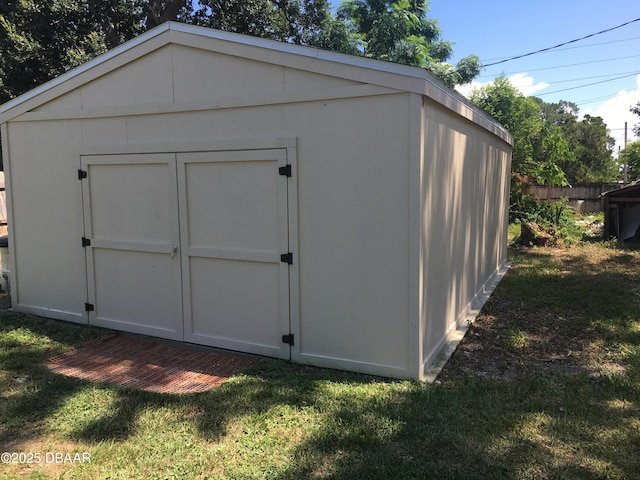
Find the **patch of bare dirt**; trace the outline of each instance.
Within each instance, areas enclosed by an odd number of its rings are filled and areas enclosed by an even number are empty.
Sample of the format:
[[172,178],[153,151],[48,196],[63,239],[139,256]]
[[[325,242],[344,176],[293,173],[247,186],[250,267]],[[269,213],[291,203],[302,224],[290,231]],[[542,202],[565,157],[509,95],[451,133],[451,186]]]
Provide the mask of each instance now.
[[[612,374],[625,375],[626,367],[607,357],[594,331],[584,328],[576,328],[577,316],[565,313],[569,318],[563,318],[563,313],[552,305],[547,308],[533,307],[526,302],[515,300],[507,295],[494,295],[488,300],[477,318],[438,377],[442,382],[450,377],[468,376],[484,378],[517,378],[547,373],[586,374],[593,378]],[[587,245],[579,248],[554,248],[532,249],[531,254],[537,252],[554,257],[557,268],[554,274],[558,277],[571,276],[572,280],[577,276],[586,279],[591,278],[595,289],[604,278],[614,275],[617,281],[635,278],[629,285],[636,285],[640,256],[621,250],[608,250]],[[634,304],[635,289],[627,292]],[[636,299],[640,303],[640,287]]]
[[[471,327],[438,378],[443,380],[450,376],[474,376],[484,378],[514,378],[534,375],[546,372],[555,372],[573,374],[587,373],[591,375],[597,375],[590,367],[592,355],[589,343],[577,338],[568,331],[541,325],[538,333],[524,333],[523,345],[509,347],[512,341],[510,336],[515,335],[505,323],[506,317],[482,313]],[[493,309],[501,307],[495,302],[487,308]]]

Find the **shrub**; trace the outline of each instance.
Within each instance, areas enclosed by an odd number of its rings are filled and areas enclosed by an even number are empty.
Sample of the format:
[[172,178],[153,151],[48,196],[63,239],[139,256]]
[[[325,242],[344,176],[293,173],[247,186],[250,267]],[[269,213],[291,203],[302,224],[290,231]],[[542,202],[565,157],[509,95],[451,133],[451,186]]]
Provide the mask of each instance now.
[[536,200],[530,195],[519,192],[512,196],[512,201],[515,200],[511,205],[509,219],[511,223],[518,223],[516,224],[531,222],[548,227],[553,227],[556,233],[557,238],[562,240],[565,245],[570,245],[581,240],[583,235],[582,229],[576,224],[571,211],[568,207],[568,200],[564,199],[554,202],[546,200]]

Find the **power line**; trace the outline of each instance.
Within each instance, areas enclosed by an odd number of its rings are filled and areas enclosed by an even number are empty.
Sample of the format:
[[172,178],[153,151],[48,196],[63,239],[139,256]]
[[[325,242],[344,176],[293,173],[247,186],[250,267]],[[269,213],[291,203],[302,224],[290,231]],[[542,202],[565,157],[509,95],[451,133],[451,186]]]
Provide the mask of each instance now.
[[612,94],[595,98],[574,102],[576,105],[584,105],[601,101],[616,97],[619,93],[619,92]]
[[521,58],[548,51],[573,43],[605,33],[612,31],[619,28],[623,27],[632,23],[640,21],[640,18],[636,18],[636,19],[629,21],[617,26],[594,33],[553,46],[524,54],[511,57],[506,59],[491,63],[483,65],[483,67],[487,67],[503,63]]
[[617,80],[631,76],[640,74],[640,72],[633,72],[635,73],[625,75],[611,79],[607,80],[600,81],[574,87],[543,93],[535,96],[541,97],[540,96],[552,94],[581,88],[594,85],[605,83]]
[[[565,68],[590,64],[607,62],[639,57],[640,55],[632,55],[630,56],[620,57],[608,59],[598,60],[593,61],[570,64],[554,66],[535,69],[527,69],[527,73],[532,72],[547,70],[555,70],[561,68]],[[476,78],[483,78],[494,77],[497,75],[481,75]],[[516,72],[503,73],[506,75],[510,75],[518,73],[522,73],[522,71],[518,71]]]
[[[576,102],[572,102],[579,106],[583,105],[587,105],[593,103],[599,102],[603,100],[606,100],[613,99],[621,93],[619,92],[616,93],[591,99]],[[628,103],[628,99],[622,98],[612,105],[617,105],[621,102],[623,102]]]
[[[548,83],[549,85],[553,85],[561,83],[566,83],[575,82],[594,79],[600,78],[611,77],[620,75],[625,76],[620,78],[637,74],[640,74],[640,71],[636,71],[632,72],[626,71],[628,72],[621,72],[609,74],[595,76],[578,78],[565,80],[560,80]],[[615,80],[614,78],[610,80]]]
[[[555,51],[563,51],[567,50],[585,48],[589,48],[595,46],[605,45],[614,43],[618,43],[635,40],[639,39],[640,37],[635,37],[631,38],[617,40],[614,40],[606,42],[594,43],[585,45],[569,47],[565,48],[559,48]],[[511,58],[511,56],[504,57],[498,57],[485,59],[488,61],[498,60],[502,60]]]

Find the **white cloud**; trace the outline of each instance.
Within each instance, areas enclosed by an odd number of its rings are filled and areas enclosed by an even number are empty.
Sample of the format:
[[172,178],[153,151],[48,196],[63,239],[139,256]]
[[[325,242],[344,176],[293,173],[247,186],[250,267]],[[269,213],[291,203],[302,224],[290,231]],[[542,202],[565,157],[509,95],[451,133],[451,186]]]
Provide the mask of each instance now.
[[526,96],[530,96],[539,91],[547,88],[549,84],[544,82],[540,82],[536,83],[534,79],[526,73],[518,73],[508,77],[513,86]]
[[[550,84],[542,82],[535,82],[534,78],[525,73],[517,73],[508,77],[508,79],[513,86],[523,94],[527,96],[533,95],[536,92],[547,88]],[[469,97],[472,91],[493,83],[493,81],[485,82],[478,82],[474,80],[469,84],[460,86],[456,86],[456,90],[467,97]]]
[[463,85],[459,85],[455,86],[456,91],[457,91],[466,97],[469,98],[471,94],[474,90],[478,89],[493,82],[480,83],[474,80],[470,83]]
[[602,117],[605,123],[610,130],[612,135],[616,140],[616,145],[615,150],[617,155],[618,147],[624,148],[624,125],[627,121],[628,129],[628,142],[639,140],[633,134],[632,130],[633,126],[640,123],[640,117],[630,112],[630,107],[640,102],[640,74],[636,79],[636,88],[631,90],[623,90],[617,93],[615,97],[611,98],[595,108],[586,108],[580,112],[582,116],[586,114]]

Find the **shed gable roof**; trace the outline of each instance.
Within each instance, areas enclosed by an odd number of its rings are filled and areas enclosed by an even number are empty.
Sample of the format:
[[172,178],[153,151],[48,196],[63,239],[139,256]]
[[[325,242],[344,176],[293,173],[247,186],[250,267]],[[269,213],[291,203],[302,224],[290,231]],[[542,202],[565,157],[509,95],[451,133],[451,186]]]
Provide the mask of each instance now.
[[167,22],[28,92],[0,106],[0,123],[4,123],[33,110],[82,86],[112,72],[168,45],[182,45],[242,58],[380,87],[423,95],[490,131],[508,143],[512,142],[510,134],[492,118],[474,106],[461,95],[446,86],[438,79],[424,69],[329,51],[311,47],[297,45],[174,22]]

